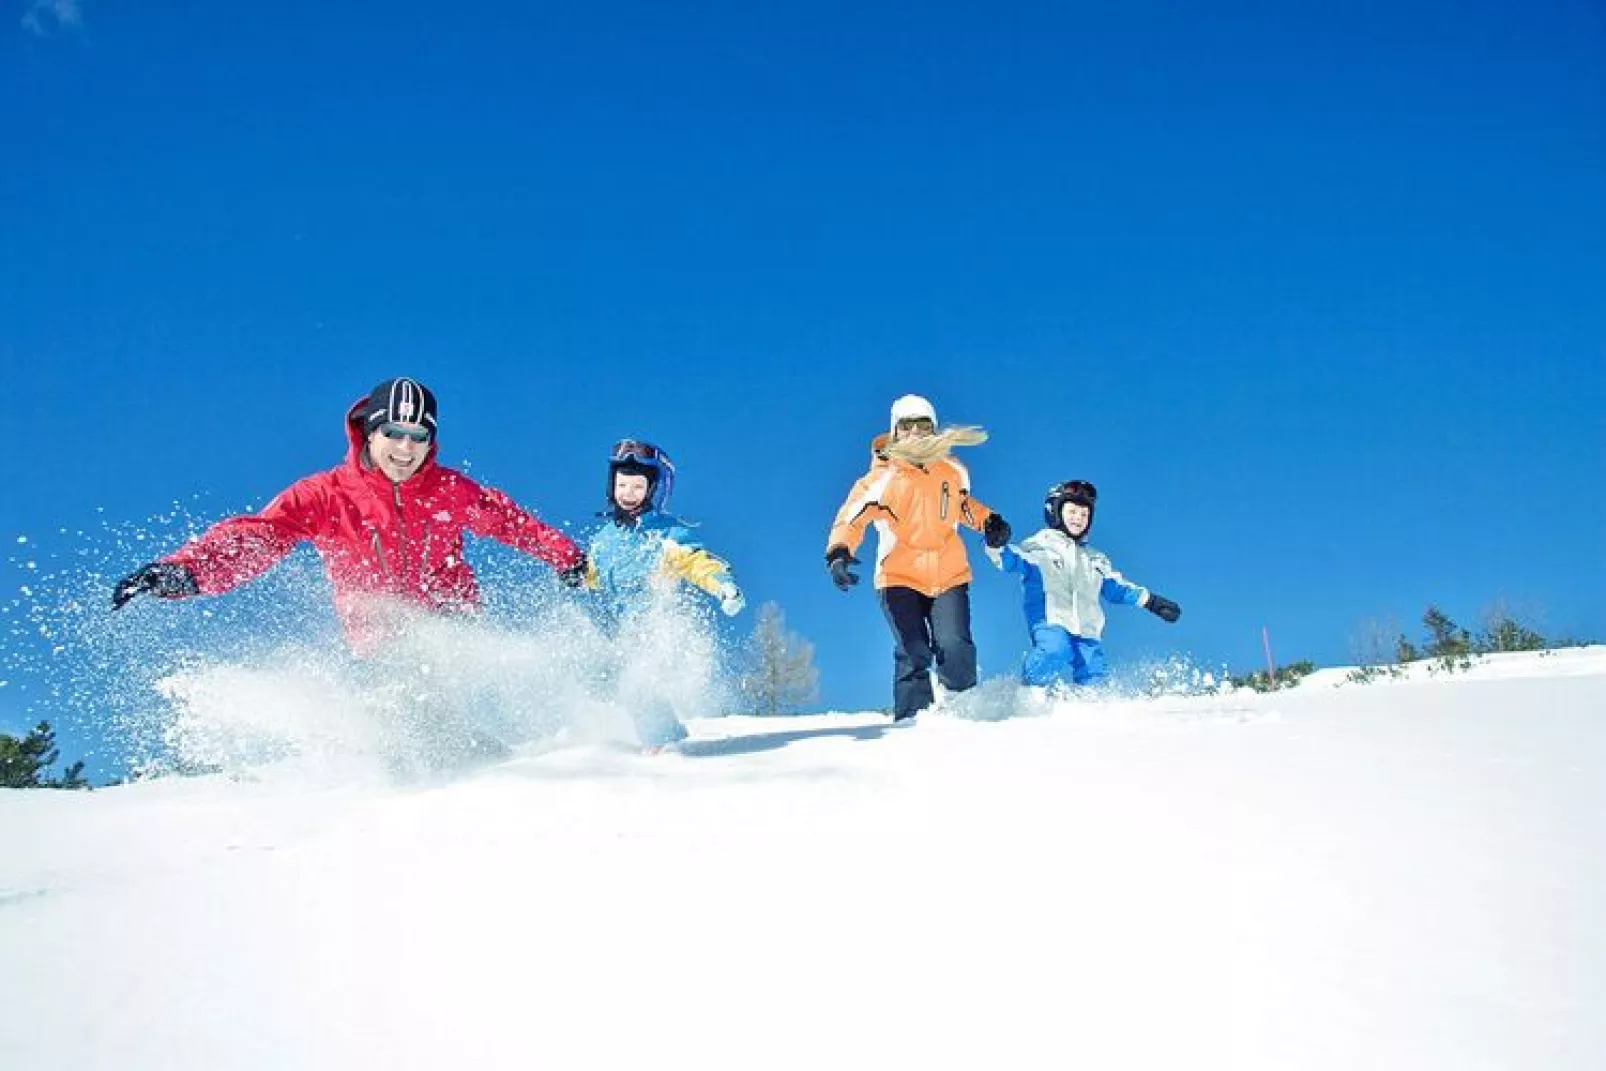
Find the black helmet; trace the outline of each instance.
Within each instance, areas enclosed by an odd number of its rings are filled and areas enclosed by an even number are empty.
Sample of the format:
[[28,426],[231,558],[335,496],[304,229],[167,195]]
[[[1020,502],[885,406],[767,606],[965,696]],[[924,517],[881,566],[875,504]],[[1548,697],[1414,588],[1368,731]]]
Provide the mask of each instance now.
[[1063,505],[1067,503],[1074,503],[1086,506],[1089,512],[1088,524],[1081,534],[1072,538],[1080,542],[1086,538],[1091,529],[1097,497],[1097,489],[1091,482],[1083,480],[1068,480],[1050,487],[1044,498],[1044,519],[1048,526],[1071,535],[1064,528],[1061,514]]

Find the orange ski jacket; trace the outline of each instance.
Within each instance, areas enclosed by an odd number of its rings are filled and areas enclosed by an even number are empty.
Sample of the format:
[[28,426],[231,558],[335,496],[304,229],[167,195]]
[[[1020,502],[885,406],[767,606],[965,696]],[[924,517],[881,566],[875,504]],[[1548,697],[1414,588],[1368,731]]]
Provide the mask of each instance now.
[[931,597],[970,581],[972,573],[957,527],[962,524],[980,533],[992,510],[971,496],[969,470],[951,455],[924,466],[886,456],[882,451],[891,436],[882,433],[871,443],[872,461],[869,471],[859,479],[837,513],[827,541],[827,550],[840,545],[855,553],[872,525],[878,536],[874,584],[877,589],[896,586],[911,588]]

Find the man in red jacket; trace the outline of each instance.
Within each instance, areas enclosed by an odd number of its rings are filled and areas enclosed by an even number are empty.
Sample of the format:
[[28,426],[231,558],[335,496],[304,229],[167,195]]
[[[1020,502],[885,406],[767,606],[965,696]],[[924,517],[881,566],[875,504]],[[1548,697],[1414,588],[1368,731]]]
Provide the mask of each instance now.
[[323,559],[348,642],[359,652],[368,652],[385,632],[384,621],[400,604],[438,613],[474,612],[481,599],[475,575],[464,557],[463,531],[494,539],[549,563],[569,587],[583,584],[587,569],[585,554],[573,541],[520,508],[506,495],[436,463],[436,400],[431,392],[413,379],[388,379],[350,407],[345,418],[349,448],[344,465],[299,480],[257,514],[222,521],[171,555],[141,567],[118,583],[111,598],[114,611],[142,593],[170,599],[224,592],[260,576],[302,541],[310,541]]

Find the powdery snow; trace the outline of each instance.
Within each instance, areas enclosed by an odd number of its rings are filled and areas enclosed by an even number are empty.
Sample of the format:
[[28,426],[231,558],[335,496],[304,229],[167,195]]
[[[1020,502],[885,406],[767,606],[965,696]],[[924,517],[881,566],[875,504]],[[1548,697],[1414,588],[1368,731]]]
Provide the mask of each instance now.
[[[697,720],[684,752],[644,757],[607,743],[526,752],[454,778],[408,783],[279,765],[246,776],[159,780],[87,793],[0,792],[0,1011],[7,1068],[627,1068],[1010,1067],[1306,1069],[1590,1069],[1606,1058],[1606,649],[1496,659],[1472,672],[1357,687],[1331,672],[1280,695],[1015,704],[1014,688],[999,682],[906,730],[875,714]],[[1001,703],[1026,715],[995,720]]]

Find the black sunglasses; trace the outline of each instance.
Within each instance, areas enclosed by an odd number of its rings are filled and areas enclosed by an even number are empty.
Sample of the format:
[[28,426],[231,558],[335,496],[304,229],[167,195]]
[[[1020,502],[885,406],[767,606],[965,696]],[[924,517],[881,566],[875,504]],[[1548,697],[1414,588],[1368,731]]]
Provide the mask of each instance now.
[[386,438],[396,442],[405,439],[422,444],[430,441],[432,434],[428,429],[420,428],[405,428],[395,424],[385,424],[379,429]]

